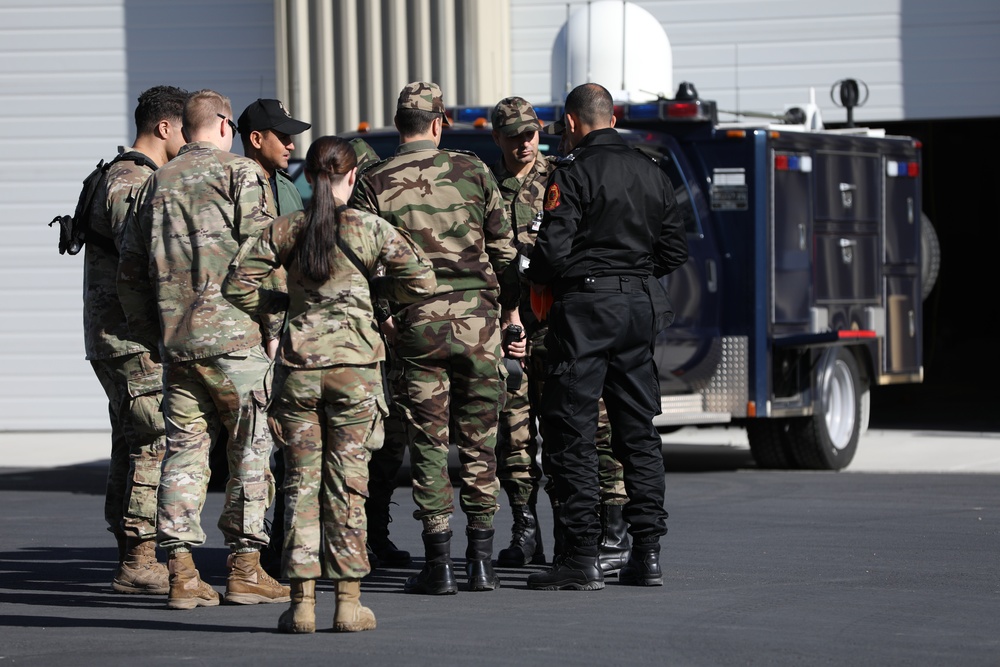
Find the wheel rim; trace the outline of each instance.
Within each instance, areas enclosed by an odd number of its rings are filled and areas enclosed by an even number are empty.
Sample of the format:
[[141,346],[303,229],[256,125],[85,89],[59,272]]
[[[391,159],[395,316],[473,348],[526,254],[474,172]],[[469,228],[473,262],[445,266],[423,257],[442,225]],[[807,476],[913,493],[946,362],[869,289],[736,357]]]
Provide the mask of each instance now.
[[842,359],[836,359],[832,366],[824,384],[825,410],[825,417],[827,428],[831,443],[836,449],[841,450],[847,447],[850,443],[857,417],[856,412],[856,399],[853,380],[849,367]]

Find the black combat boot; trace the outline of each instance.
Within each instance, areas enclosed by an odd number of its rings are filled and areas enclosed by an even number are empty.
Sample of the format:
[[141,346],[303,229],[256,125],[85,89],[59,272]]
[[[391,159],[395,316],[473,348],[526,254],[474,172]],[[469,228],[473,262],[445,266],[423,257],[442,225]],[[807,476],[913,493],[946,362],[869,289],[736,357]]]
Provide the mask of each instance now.
[[367,546],[369,553],[369,559],[372,569],[379,567],[407,567],[411,561],[411,556],[409,552],[398,548],[389,538],[389,524],[392,520],[389,509],[390,503],[390,496],[382,493],[374,493],[366,500],[366,512],[368,525],[367,540]]
[[416,575],[409,577],[404,584],[404,592],[433,595],[457,594],[458,588],[450,555],[450,542],[452,535],[452,530],[439,533],[423,533],[422,538],[425,549],[425,564],[422,570]]
[[630,551],[628,532],[628,525],[623,516],[623,505],[600,504],[600,515],[602,534],[599,552],[599,561],[601,569],[606,576],[613,576],[623,567],[628,560]]
[[527,583],[529,589],[542,590],[599,590],[605,588],[604,577],[598,563],[598,546],[568,548],[566,552],[555,560],[554,564],[548,571],[529,575]]
[[537,518],[534,507],[529,505],[513,505],[512,512],[514,521],[512,529],[512,537],[509,547],[500,551],[497,560],[497,565],[501,567],[523,567],[529,563],[536,564],[543,564],[545,559],[538,527]]
[[663,586],[662,570],[659,563],[660,543],[634,544],[628,561],[619,573],[619,582],[623,584],[642,586]]
[[466,552],[466,572],[468,579],[468,591],[490,591],[500,587],[500,581],[493,568],[492,557],[494,529],[475,529],[467,528],[468,545]]

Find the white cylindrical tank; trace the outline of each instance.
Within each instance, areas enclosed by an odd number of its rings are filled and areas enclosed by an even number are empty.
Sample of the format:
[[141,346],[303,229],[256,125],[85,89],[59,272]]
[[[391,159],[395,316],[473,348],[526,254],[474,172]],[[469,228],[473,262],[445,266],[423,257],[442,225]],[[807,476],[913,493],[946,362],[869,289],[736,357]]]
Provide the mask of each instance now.
[[617,101],[647,101],[672,95],[672,53],[668,37],[657,19],[644,9],[632,3],[618,0],[599,0],[574,7],[557,35],[552,51],[551,82],[552,100],[563,100],[568,92],[581,83],[596,82],[608,89]]

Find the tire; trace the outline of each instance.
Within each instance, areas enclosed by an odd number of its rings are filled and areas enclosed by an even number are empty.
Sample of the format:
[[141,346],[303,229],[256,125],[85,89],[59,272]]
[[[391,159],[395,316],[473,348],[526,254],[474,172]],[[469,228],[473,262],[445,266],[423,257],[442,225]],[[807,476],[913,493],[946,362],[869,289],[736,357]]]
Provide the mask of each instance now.
[[864,401],[866,390],[862,385],[859,367],[852,353],[844,347],[828,349],[823,355],[818,366],[815,382],[814,414],[810,417],[787,420],[787,437],[791,455],[797,468],[815,470],[841,470],[848,466],[855,455],[865,417]]
[[922,299],[926,300],[936,283],[940,271],[941,255],[939,239],[931,222],[925,213],[921,212],[921,281]]
[[747,422],[746,427],[750,447],[753,458],[759,468],[784,470],[796,467],[795,462],[791,455],[787,437],[787,420],[773,419],[756,419]]

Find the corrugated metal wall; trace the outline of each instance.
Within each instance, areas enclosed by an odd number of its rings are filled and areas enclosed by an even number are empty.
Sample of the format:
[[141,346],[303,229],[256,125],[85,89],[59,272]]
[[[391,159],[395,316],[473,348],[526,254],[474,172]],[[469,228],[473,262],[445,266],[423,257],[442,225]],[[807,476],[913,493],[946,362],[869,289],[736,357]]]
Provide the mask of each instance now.
[[[866,82],[870,91],[868,103],[854,113],[860,122],[942,118],[992,117],[1000,114],[1000,3],[990,0],[828,0],[793,2],[784,0],[638,0],[633,3],[650,12],[665,30],[673,48],[674,82],[693,81],[703,97],[716,100],[721,109],[782,111],[785,103],[806,103],[812,86],[826,122],[844,122],[846,113],[832,104],[829,91],[836,80],[854,78]],[[584,9],[588,2],[557,0],[511,0],[514,91],[536,103],[551,100],[550,71],[552,46],[569,9]]]
[[391,126],[398,92],[406,83],[417,80],[431,80],[441,85],[447,105],[492,103],[510,93],[510,33],[509,0],[329,0],[321,2],[302,0],[275,0],[278,30],[278,89],[294,110],[306,109],[315,127],[299,141],[300,151],[312,137],[354,130],[364,121],[372,127]]

